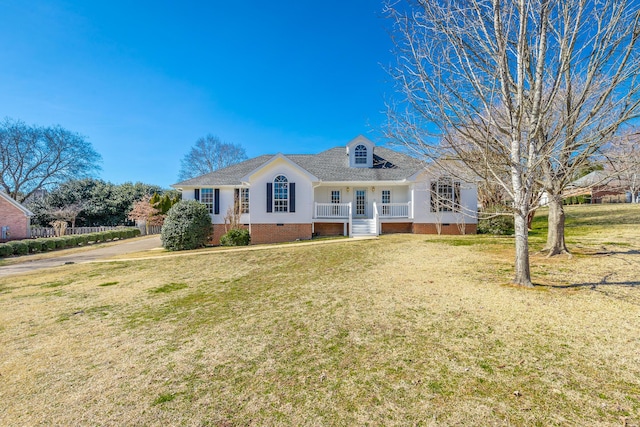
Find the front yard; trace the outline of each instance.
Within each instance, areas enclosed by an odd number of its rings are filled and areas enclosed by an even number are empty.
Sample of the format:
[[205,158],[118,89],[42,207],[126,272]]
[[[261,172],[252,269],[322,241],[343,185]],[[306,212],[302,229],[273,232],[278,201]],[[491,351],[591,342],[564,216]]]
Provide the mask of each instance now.
[[[208,254],[71,266],[0,280],[0,425],[215,425],[606,425],[639,424],[640,415],[640,207],[625,205],[568,208],[568,241],[575,256],[549,260],[534,254],[531,260],[536,289],[525,290],[509,285],[513,250],[511,238],[392,235],[369,241],[342,241],[318,246],[281,246],[243,252],[212,251]],[[545,233],[542,220],[537,220],[532,235],[533,249],[540,249]]]

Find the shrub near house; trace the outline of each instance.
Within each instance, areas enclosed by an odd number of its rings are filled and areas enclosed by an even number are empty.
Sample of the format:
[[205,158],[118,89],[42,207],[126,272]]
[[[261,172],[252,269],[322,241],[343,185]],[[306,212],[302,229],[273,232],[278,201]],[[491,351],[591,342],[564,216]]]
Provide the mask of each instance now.
[[205,245],[212,231],[212,226],[210,217],[207,209],[204,204],[194,201],[181,201],[173,206],[169,211],[162,227],[161,238],[163,247],[171,251],[196,249]]

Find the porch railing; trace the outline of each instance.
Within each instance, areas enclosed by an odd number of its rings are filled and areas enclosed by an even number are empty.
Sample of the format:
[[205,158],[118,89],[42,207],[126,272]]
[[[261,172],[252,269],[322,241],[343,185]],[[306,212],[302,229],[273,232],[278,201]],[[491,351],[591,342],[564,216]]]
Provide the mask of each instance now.
[[315,218],[349,218],[349,203],[315,203]]
[[409,218],[409,213],[410,203],[380,203],[378,206],[378,211],[379,217],[384,218]]

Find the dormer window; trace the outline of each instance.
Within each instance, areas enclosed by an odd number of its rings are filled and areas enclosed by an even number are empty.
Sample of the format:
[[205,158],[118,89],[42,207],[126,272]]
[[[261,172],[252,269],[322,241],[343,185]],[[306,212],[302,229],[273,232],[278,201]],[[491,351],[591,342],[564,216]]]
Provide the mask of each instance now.
[[374,149],[375,145],[368,139],[362,136],[359,136],[347,144],[346,149],[349,167],[358,168],[372,168],[373,166]]
[[367,148],[363,145],[357,145],[354,151],[354,156],[355,164],[360,165],[367,164]]

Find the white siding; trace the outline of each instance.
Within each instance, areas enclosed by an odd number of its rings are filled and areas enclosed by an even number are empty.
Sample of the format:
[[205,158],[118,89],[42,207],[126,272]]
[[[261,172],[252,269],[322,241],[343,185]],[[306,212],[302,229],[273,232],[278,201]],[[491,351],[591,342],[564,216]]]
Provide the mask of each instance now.
[[417,178],[415,186],[414,197],[414,222],[419,223],[435,223],[437,222],[454,224],[463,222],[467,224],[477,224],[477,187],[469,183],[461,183],[460,190],[460,201],[462,208],[462,212],[445,212],[435,213],[430,211],[430,193],[431,179],[424,174]]
[[[313,195],[314,193],[312,183],[307,174],[301,169],[282,159],[276,159],[264,168],[258,171],[250,177],[250,208],[251,222],[254,224],[269,224],[286,223],[290,224],[299,223],[311,223],[313,212]],[[287,177],[289,183],[296,183],[296,212],[267,212],[267,196],[266,194],[267,182],[272,182],[279,175],[283,175]]]

